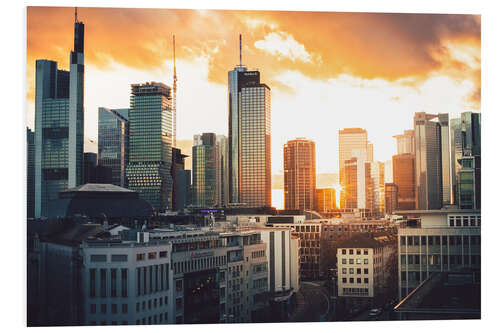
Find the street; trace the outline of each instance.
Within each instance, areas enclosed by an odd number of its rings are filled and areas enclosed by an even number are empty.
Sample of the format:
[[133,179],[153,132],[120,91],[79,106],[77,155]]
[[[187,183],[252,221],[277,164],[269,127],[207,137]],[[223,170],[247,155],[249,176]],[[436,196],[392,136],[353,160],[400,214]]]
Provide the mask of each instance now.
[[327,288],[322,286],[318,283],[312,282],[302,282],[299,292],[297,294],[297,306],[291,314],[289,321],[296,322],[312,322],[325,321],[329,311],[328,292]]

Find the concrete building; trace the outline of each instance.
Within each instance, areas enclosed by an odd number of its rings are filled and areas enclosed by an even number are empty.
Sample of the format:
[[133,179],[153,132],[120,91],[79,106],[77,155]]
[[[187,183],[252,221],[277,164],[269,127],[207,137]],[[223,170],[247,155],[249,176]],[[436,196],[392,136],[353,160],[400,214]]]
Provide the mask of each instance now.
[[396,294],[395,286],[393,282],[397,280],[397,252],[396,239],[395,235],[386,233],[378,234],[369,233],[371,234],[356,234],[338,244],[337,255],[338,277],[338,297],[349,298],[349,304],[364,306],[368,305],[373,306],[379,306]]
[[[229,160],[229,203],[242,203],[249,207],[256,207],[271,206],[271,127],[270,88],[265,84],[260,82],[260,71],[248,71],[241,63],[240,56],[240,65],[228,72],[229,122],[228,130]],[[240,52],[241,50],[241,34],[240,36]]]
[[454,272],[466,269],[480,272],[480,235],[481,215],[479,210],[443,209],[439,210],[397,211],[396,215],[402,215],[406,221],[400,225],[398,232],[399,274],[399,299],[403,299],[423,281],[427,279],[432,273],[441,272]]
[[313,210],[315,197],[316,183],[315,142],[302,138],[298,138],[294,140],[290,140],[283,146],[284,160],[284,186],[285,210],[295,209],[300,210]]
[[57,70],[57,62],[48,60],[36,60],[35,92],[35,217],[39,218],[48,215],[47,207],[49,202],[56,199],[59,191],[80,185],[83,180],[83,145],[84,121],[84,24],[78,21],[75,14],[74,33],[74,47],[70,54],[70,71]]
[[140,193],[140,197],[150,202],[158,212],[163,212],[171,208],[172,178],[171,174],[172,154],[172,116],[172,95],[171,88],[163,83],[153,82],[148,82],[143,84],[131,84],[131,91],[129,121],[129,163],[126,172],[129,188]]
[[98,165],[110,168],[112,173],[112,180],[108,183],[123,187],[127,187],[127,181],[125,172],[129,159],[129,115],[130,109],[112,109],[99,107],[98,112]]
[[404,154],[400,154],[392,156],[393,166],[393,183],[398,187],[397,202],[397,209],[402,210],[408,210],[415,209],[415,154],[406,153]]

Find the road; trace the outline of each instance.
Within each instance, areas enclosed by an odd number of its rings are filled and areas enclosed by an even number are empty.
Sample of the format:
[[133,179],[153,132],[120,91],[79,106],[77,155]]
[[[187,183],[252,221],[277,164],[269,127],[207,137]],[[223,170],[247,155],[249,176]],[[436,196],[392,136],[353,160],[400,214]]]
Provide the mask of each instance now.
[[290,317],[290,321],[295,322],[317,322],[325,319],[329,309],[328,298],[328,292],[326,288],[315,282],[302,282],[297,297],[297,305]]

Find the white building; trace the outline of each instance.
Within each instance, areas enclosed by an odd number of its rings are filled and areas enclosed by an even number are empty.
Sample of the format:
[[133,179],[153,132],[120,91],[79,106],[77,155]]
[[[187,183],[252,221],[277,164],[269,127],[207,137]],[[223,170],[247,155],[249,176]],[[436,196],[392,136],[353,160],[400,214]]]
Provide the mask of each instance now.
[[378,297],[384,298],[387,294],[387,285],[391,274],[396,274],[396,251],[395,238],[386,233],[379,235],[367,234],[355,234],[350,238],[340,243],[337,250],[338,282],[338,295],[341,297],[347,297],[352,298],[354,302],[376,304]]
[[149,241],[147,236],[143,237],[141,242],[131,241],[118,242],[110,241],[86,241],[81,244],[81,253],[83,262],[82,273],[83,318],[82,323],[86,325],[131,325],[160,324],[175,323],[174,309],[173,276],[171,261],[172,245],[169,241],[155,240]]
[[401,211],[395,212],[405,217],[406,221],[402,222],[398,231],[399,275],[399,299],[404,298],[423,281],[427,279],[433,272],[450,272],[464,270],[470,270],[480,272],[480,235],[481,215],[479,210],[440,209],[436,210]]

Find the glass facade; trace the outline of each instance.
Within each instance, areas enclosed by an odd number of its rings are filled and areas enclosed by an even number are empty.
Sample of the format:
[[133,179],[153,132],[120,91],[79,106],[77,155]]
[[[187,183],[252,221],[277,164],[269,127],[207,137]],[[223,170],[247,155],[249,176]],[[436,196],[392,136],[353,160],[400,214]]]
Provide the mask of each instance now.
[[35,202],[34,198],[35,194],[35,160],[34,162],[35,156],[35,133],[31,129],[27,128],[27,218],[34,218],[34,208]]
[[123,187],[127,187],[127,181],[125,175],[125,169],[128,163],[129,146],[128,148],[129,126],[128,122],[129,114],[129,109],[111,109],[100,107],[98,117],[98,165],[110,168],[112,173],[112,184]]
[[331,188],[325,188],[323,189],[316,189],[316,193],[315,210],[321,213],[323,212],[327,212],[336,208],[336,204],[335,189]]
[[411,210],[415,209],[415,155],[408,153],[404,154],[400,154],[392,156],[393,166],[393,182],[398,186],[397,209],[402,210]]
[[217,135],[217,163],[218,167],[217,178],[217,184],[218,202],[221,207],[226,207],[229,201],[229,162],[228,155],[229,157],[228,147],[228,138],[223,135]]
[[316,186],[315,150],[315,142],[299,138],[294,140],[290,140],[285,144],[283,149],[284,153],[284,184],[285,210],[313,210]]
[[194,145],[192,149],[193,186],[193,205],[196,207],[213,207],[217,205],[217,174],[216,137],[215,133],[204,133],[201,135],[194,135]]
[[172,161],[172,103],[171,88],[162,83],[152,82],[143,84],[133,84],[131,93],[129,119],[129,161],[126,172],[129,188],[138,192],[141,198],[151,203],[157,210],[162,212],[170,208],[172,187],[171,167]]

